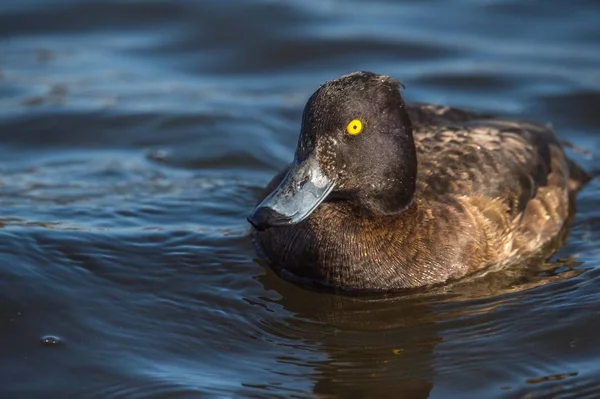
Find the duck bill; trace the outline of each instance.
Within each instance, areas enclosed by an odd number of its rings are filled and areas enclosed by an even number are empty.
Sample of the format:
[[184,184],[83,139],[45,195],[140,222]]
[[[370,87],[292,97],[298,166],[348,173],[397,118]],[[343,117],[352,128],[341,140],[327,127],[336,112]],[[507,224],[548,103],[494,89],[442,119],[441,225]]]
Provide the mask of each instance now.
[[295,159],[289,171],[281,182],[256,208],[248,217],[248,221],[259,231],[272,227],[278,227],[292,225],[300,222],[310,215],[325,199],[335,186],[335,182],[326,176],[315,157],[312,155],[300,162]]

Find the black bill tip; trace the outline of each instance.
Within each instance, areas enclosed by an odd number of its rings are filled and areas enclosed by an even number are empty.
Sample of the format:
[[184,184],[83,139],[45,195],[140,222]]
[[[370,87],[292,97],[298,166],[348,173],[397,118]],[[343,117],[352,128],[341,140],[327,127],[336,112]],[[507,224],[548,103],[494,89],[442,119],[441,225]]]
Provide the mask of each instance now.
[[247,217],[248,222],[258,231],[263,231],[270,227],[286,226],[292,224],[292,219],[280,213],[269,207],[259,207]]

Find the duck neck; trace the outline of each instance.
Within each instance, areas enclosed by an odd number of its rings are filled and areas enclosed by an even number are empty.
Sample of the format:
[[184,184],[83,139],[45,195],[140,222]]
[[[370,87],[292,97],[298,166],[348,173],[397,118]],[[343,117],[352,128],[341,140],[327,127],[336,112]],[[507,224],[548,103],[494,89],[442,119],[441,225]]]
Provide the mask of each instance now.
[[402,213],[406,208],[410,206],[414,199],[416,180],[416,159],[414,165],[410,168],[399,170],[397,176],[384,178],[384,184],[374,190],[370,190],[360,200],[361,205],[367,209],[371,213],[377,215],[390,215]]
[[406,120],[402,130],[395,135],[396,148],[386,158],[390,161],[384,164],[379,172],[375,183],[364,187],[359,198],[360,205],[374,215],[390,215],[402,213],[413,201],[415,193],[417,176],[417,156],[410,122],[407,115]]

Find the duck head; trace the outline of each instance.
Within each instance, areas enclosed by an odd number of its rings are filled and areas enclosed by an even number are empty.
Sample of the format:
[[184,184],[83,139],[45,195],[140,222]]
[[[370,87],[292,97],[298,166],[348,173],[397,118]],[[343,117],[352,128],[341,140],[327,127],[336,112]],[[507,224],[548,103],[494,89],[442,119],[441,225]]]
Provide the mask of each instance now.
[[386,76],[367,72],[356,72],[330,81],[321,86],[309,99],[303,111],[301,130],[293,162],[283,180],[256,208],[248,217],[248,221],[258,230],[295,224],[305,220],[323,201],[351,201],[360,212],[378,215],[387,215],[401,212],[411,203],[415,188],[417,161],[410,120],[399,90],[399,82]]

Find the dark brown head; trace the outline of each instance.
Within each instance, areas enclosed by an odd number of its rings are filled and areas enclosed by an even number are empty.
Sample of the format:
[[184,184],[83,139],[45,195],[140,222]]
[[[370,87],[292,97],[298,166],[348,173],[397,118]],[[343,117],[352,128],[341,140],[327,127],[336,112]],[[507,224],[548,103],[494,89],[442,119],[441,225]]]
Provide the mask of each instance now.
[[303,113],[301,130],[294,160],[287,175],[280,184],[254,211],[247,219],[258,229],[294,224],[304,220],[322,201],[351,201],[363,212],[375,214],[392,214],[400,212],[411,203],[415,187],[417,163],[410,121],[400,94],[398,82],[386,76],[365,72],[356,72],[328,82],[319,88],[308,100]]

